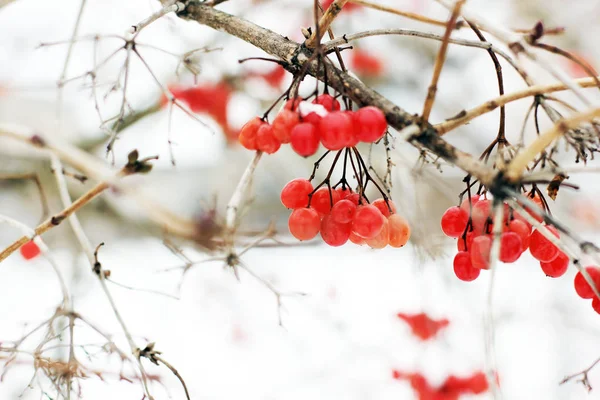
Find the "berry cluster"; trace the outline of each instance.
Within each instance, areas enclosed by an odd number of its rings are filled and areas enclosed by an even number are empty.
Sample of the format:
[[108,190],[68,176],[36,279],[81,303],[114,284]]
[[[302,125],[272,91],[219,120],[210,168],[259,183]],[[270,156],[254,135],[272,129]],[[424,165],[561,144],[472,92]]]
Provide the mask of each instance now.
[[284,187],[281,193],[281,200],[284,206],[293,210],[289,218],[288,224],[291,234],[299,240],[311,240],[320,232],[323,241],[329,245],[335,247],[343,245],[349,240],[353,243],[360,245],[366,244],[372,248],[379,249],[389,246],[398,248],[406,244],[410,236],[410,228],[406,220],[398,214],[392,201],[382,198],[376,200],[369,204],[365,198],[344,185],[339,188],[322,187],[315,189],[309,180],[297,178],[291,181]]
[[[442,215],[441,226],[443,231],[448,237],[458,238],[457,243],[458,252],[453,261],[455,276],[464,281],[472,281],[478,277],[481,270],[489,268],[493,226],[491,211],[493,201],[475,195],[462,201],[460,206],[451,207]],[[547,276],[554,277],[562,276],[567,270],[569,258],[537,230],[532,231],[532,227],[523,216],[504,203],[504,217],[500,243],[499,260],[505,263],[512,263],[518,260],[523,252],[529,249],[532,256],[540,262],[541,269]],[[530,197],[538,206],[542,207],[542,201],[538,195]],[[545,227],[559,238],[559,232],[551,224]],[[541,222],[541,218],[530,211],[531,216]]]
[[[328,94],[321,94],[312,101],[312,105],[319,105],[318,112],[306,107],[302,107],[302,103],[306,103],[300,97],[289,100],[270,125],[264,118],[256,117],[247,122],[241,129],[238,140],[246,148],[252,150],[259,150],[269,154],[277,152],[282,144],[289,143],[294,151],[303,157],[307,157],[316,153],[321,143],[327,150],[337,150],[356,146],[359,142],[372,143],[378,141],[385,133],[387,129],[387,123],[383,112],[378,108],[371,106],[361,108],[356,111],[347,110],[342,112],[340,102]],[[309,111],[299,111],[303,108]]]

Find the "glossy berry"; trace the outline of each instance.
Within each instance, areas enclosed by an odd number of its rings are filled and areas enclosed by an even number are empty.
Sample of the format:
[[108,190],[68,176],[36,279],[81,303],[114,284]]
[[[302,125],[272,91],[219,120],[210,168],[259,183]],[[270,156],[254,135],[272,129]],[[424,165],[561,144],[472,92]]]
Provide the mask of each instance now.
[[340,199],[346,199],[349,195],[353,194],[353,192],[351,188],[347,186],[345,187],[340,186],[340,187],[335,190],[340,194]]
[[313,102],[315,104],[319,104],[323,106],[327,111],[339,111],[341,108],[341,106],[338,100],[337,100],[332,96],[328,94],[324,94],[317,96]]
[[352,224],[352,231],[357,234],[357,235],[366,239],[370,239],[376,236],[381,230],[385,222],[385,218],[375,206],[371,205],[366,205],[362,206],[359,206],[356,211],[354,220]]
[[296,97],[291,99],[290,99],[285,103],[284,108],[286,110],[296,111],[299,105],[303,100],[301,97]]
[[[575,277],[574,282],[574,286],[577,293],[580,297],[586,299],[590,299],[594,297],[594,292],[591,287],[585,279],[581,272],[578,272]],[[596,288],[600,290],[600,269],[595,266],[589,266],[584,269],[589,275],[596,286]]]
[[460,208],[462,209],[468,213],[470,213],[471,207],[473,207],[479,200],[481,196],[476,194],[471,196],[471,201],[469,204],[469,197],[466,197],[461,203]]
[[329,150],[339,150],[351,144],[355,141],[354,136],[353,120],[344,112],[336,111],[330,113],[321,119],[319,126],[319,132],[322,145]]
[[286,184],[282,191],[280,196],[282,204],[287,208],[294,209],[308,206],[308,196],[313,190],[313,186],[307,179],[297,178]]
[[368,246],[374,249],[381,249],[386,247],[389,243],[389,223],[387,219],[384,219],[384,223],[379,233],[374,237],[370,239],[366,239],[365,242]]
[[[336,202],[331,210],[331,216],[333,220],[337,223],[347,224],[353,221],[354,217],[357,207],[357,205],[351,201],[346,199],[342,199]],[[339,191],[338,194],[339,197]]]
[[445,211],[441,219],[441,224],[442,230],[447,236],[452,237],[457,237],[461,236],[466,228],[468,221],[469,217],[467,212],[460,208],[456,206],[451,207]]
[[463,239],[461,235],[457,240],[457,247],[458,251],[468,251],[471,247],[472,242],[473,240],[476,236],[474,231],[468,231]]
[[315,112],[311,112],[302,118],[302,122],[309,123],[313,125],[318,129],[321,121],[323,117],[318,114]]
[[483,233],[485,227],[488,222],[488,220],[491,216],[491,201],[486,199],[481,199],[473,205],[472,214],[472,221],[474,230],[479,233]]
[[288,222],[288,226],[291,234],[300,241],[309,240],[315,237],[319,232],[321,224],[321,220],[318,214],[315,210],[308,208],[298,208],[293,211],[290,216]]
[[454,271],[455,274],[460,280],[469,282],[475,280],[479,276],[481,269],[473,267],[471,260],[471,256],[468,252],[460,251],[455,255],[453,263]]
[[520,256],[522,252],[522,243],[520,238],[518,234],[513,232],[505,232],[501,234],[500,243],[500,247],[499,260],[505,263],[511,263],[516,261]]
[[[387,218],[388,217],[392,214],[396,213],[396,207],[392,200],[387,199],[387,201],[382,198],[374,200],[371,204],[378,208],[383,215]],[[389,208],[388,206],[389,203]]]
[[[558,256],[559,250],[557,247],[541,234],[538,230],[534,230],[530,237],[530,242],[529,249],[532,256],[538,260],[542,262],[549,262],[553,260]],[[552,226],[547,225],[546,228],[551,231],[554,236],[559,237],[558,231]]]
[[351,224],[341,224],[337,223],[332,219],[330,215],[323,216],[321,223],[321,236],[324,242],[329,245],[333,247],[337,247],[342,245],[346,243],[350,237],[351,229]]
[[274,134],[278,141],[283,144],[290,143],[291,139],[291,134],[292,130],[299,122],[299,117],[298,113],[293,111],[284,109],[279,113],[273,121],[272,125]]
[[352,243],[359,245],[364,245],[365,243],[365,239],[357,235],[353,232],[351,230],[350,234],[349,239]]
[[471,246],[470,252],[471,256],[471,262],[473,267],[481,269],[489,269],[490,253],[492,241],[490,237],[486,235],[483,236],[479,236],[473,239]]
[[513,232],[520,236],[521,242],[521,252],[525,251],[529,246],[530,241],[531,227],[525,222],[519,219],[513,219],[509,224],[508,228],[510,232]]
[[328,187],[322,187],[314,193],[310,202],[310,206],[316,210],[320,215],[326,215],[330,213],[334,204],[339,200],[339,194],[334,190],[330,191]]
[[355,111],[354,120],[357,125],[357,130],[358,140],[363,142],[370,143],[376,142],[383,137],[387,129],[387,122],[384,114],[378,107],[368,106]]
[[389,231],[389,244],[391,247],[398,248],[403,247],[407,243],[410,238],[411,232],[410,226],[406,220],[401,216],[397,214],[393,214],[388,217]]
[[38,256],[41,252],[39,248],[35,242],[33,241],[29,241],[20,247],[20,253],[25,260],[29,260],[34,258]]
[[260,126],[257,131],[256,136],[256,144],[258,150],[268,154],[272,154],[279,150],[281,143],[275,136],[273,131],[273,127],[269,124],[265,123]]
[[567,271],[569,263],[569,258],[564,252],[559,252],[558,256],[552,261],[548,263],[540,262],[540,266],[543,271],[548,277],[552,277],[554,278],[562,276]]
[[318,129],[313,124],[307,123],[299,123],[291,130],[291,147],[296,153],[304,157],[310,156],[316,153],[320,144],[320,139]]
[[266,123],[257,116],[246,123],[242,128],[239,134],[238,139],[239,143],[244,147],[250,150],[257,150],[257,143],[256,138],[258,129],[262,125]]

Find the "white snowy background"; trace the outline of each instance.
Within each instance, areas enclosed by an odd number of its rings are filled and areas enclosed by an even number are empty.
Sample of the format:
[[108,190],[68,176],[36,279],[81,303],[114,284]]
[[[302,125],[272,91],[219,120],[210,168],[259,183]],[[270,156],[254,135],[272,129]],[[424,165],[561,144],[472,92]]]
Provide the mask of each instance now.
[[[280,327],[275,296],[263,284],[241,269],[239,283],[221,261],[201,263],[188,272],[182,282],[180,271],[162,271],[182,264],[149,229],[145,217],[130,199],[107,193],[78,214],[92,243],[106,242],[99,257],[117,283],[177,295],[180,300],[110,285],[110,289],[139,346],[151,340],[186,381],[193,399],[414,399],[416,395],[407,382],[392,379],[392,369],[422,373],[435,386],[451,374],[467,376],[486,367],[483,320],[488,310],[489,273],[470,283],[459,282],[451,271],[455,243],[442,237],[438,223],[442,210],[456,202],[462,174],[445,165],[442,173],[429,166],[416,178],[410,171],[419,155],[404,143],[395,143],[394,199],[414,227],[414,243],[402,249],[371,250],[350,245],[332,249],[317,242],[301,246],[255,248],[242,259],[251,270],[285,293]],[[576,382],[558,385],[564,376],[580,371],[600,357],[600,316],[573,291],[574,266],[560,279],[545,278],[537,262],[526,253],[515,265],[499,265],[494,284],[495,351],[502,392],[506,399],[600,399],[600,367],[590,372],[591,394]],[[67,45],[38,48],[40,43],[67,40],[72,33],[80,0],[18,0],[0,9],[0,122],[20,124],[75,144],[99,139],[103,134],[84,79],[65,86],[62,107],[57,100],[56,83],[62,71]],[[172,122],[176,168],[169,163],[166,110],[145,118],[123,132],[115,147],[117,166],[134,147],[145,155],[161,155],[152,174],[130,180],[152,197],[180,214],[192,216],[215,198],[222,209],[252,154],[242,149],[227,147],[216,123],[201,115],[216,134],[177,111]],[[597,66],[600,55],[597,44],[600,10],[599,1],[485,0],[468,3],[497,22],[511,27],[530,27],[540,19],[548,26],[565,26],[565,35],[548,40],[583,55]],[[25,262],[17,253],[0,264],[0,342],[15,340],[27,329],[52,315],[61,298],[54,275],[44,259]],[[239,66],[237,59],[264,54],[237,39],[169,16],[145,29],[139,40],[178,54],[205,45],[224,49],[201,56],[200,81],[217,81],[222,74],[235,74],[244,69],[266,70],[272,66],[257,61]],[[383,59],[388,79],[369,83],[410,112],[420,112],[439,43],[413,38],[369,38],[358,44]],[[496,76],[486,51],[452,47],[443,73],[432,120],[440,121],[497,95]],[[44,236],[70,283],[76,310],[111,334],[123,349],[127,348],[119,326],[66,223]],[[274,218],[287,242],[285,223],[288,212],[278,203],[278,193],[287,180],[310,174],[311,164],[283,149],[260,164],[253,189],[254,206],[247,219],[248,226],[261,230]],[[299,41],[299,27],[310,24],[312,0],[230,1],[218,7],[239,15]],[[128,28],[160,8],[156,0],[87,0],[79,35],[125,34]],[[600,187],[595,174],[573,174],[572,181],[584,187],[578,195],[562,191],[554,207],[555,214],[569,222],[589,240],[600,240],[598,224],[581,222],[581,207],[595,208]],[[32,183],[0,183],[0,212],[35,227],[40,217],[39,197]],[[280,94],[257,79],[235,94],[229,105],[230,122],[237,128]],[[49,165],[0,142],[0,173],[40,171],[54,212],[61,209]],[[338,34],[385,27],[439,30],[387,14],[366,10],[342,16],[333,27]],[[92,376],[83,383],[83,399],[141,399],[140,384],[120,381],[109,373],[104,382]],[[447,137],[464,150],[480,153],[496,133],[498,113],[492,113]],[[139,62],[133,62],[128,100],[136,110],[157,102],[161,92]],[[409,327],[395,316],[398,312],[426,314],[451,321],[435,340],[421,342],[410,333]],[[24,364],[11,368],[0,384],[0,399],[40,398],[39,390],[26,390],[34,369]],[[165,369],[148,365],[149,372],[160,375],[162,383],[151,386],[155,399],[184,399],[180,383]],[[175,59],[150,49],[140,50],[164,84],[176,82]],[[391,0],[379,2],[443,19],[448,13],[432,0]],[[76,76],[92,68],[93,47],[90,41],[76,44],[67,76]],[[507,106],[509,139],[517,137],[529,102],[523,101]],[[503,62],[507,92],[524,87],[514,72]],[[83,326],[75,331],[77,343],[97,343],[102,339]],[[100,73],[100,82],[113,81],[123,61],[122,56]],[[21,234],[7,226],[0,226],[0,248],[10,243]],[[119,365],[114,355],[107,364],[102,356],[91,365],[100,370],[118,372]],[[120,94],[101,101],[105,116],[118,112]],[[184,253],[195,261],[208,257],[185,245]],[[98,51],[108,55],[117,42],[102,41]],[[528,65],[538,82],[552,81],[532,65]],[[74,197],[89,187],[74,182],[69,184]],[[565,67],[561,60],[546,54],[550,61]],[[183,74],[179,82],[192,83],[191,76]],[[97,157],[104,159],[104,146],[98,146]]]

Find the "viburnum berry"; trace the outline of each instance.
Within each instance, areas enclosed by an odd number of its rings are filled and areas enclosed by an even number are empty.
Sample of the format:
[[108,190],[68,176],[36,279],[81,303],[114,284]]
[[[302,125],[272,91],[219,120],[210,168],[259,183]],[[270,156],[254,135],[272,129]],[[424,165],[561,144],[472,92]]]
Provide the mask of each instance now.
[[34,258],[38,256],[41,252],[40,249],[34,241],[28,241],[28,242],[21,246],[19,250],[20,250],[20,253],[25,260],[29,260]]
[[291,234],[297,239],[302,241],[305,240],[309,240],[315,237],[319,232],[321,224],[321,220],[317,212],[310,208],[298,208],[293,211],[290,216],[288,222],[288,226]]
[[594,297],[591,304],[592,306],[592,307],[596,313],[600,314],[600,300],[598,297]]
[[562,276],[567,271],[569,263],[569,257],[563,252],[559,252],[558,256],[552,261],[548,263],[540,262],[540,266],[543,271],[548,277],[552,277],[554,278]]
[[331,112],[334,111],[339,111],[341,108],[341,106],[338,100],[337,100],[332,96],[328,94],[322,94],[318,96],[313,101],[314,104],[319,104],[323,106],[326,110]]
[[441,226],[442,230],[447,236],[452,237],[457,237],[461,236],[466,228],[469,218],[468,213],[459,207],[454,206],[447,209],[444,213],[441,219]]
[[[359,205],[359,201],[360,197],[358,193],[352,193],[348,195],[345,198],[351,201],[355,204]],[[366,199],[363,196],[361,204],[363,204],[367,203]]]
[[357,235],[366,239],[370,239],[376,236],[381,230],[385,222],[385,218],[375,206],[371,205],[364,205],[357,208],[352,226],[352,231],[357,234]]
[[293,111],[284,109],[277,115],[272,124],[274,136],[278,139],[279,142],[285,144],[290,143],[291,139],[291,134],[292,130],[299,122],[299,117],[298,113]]
[[481,269],[473,267],[471,260],[471,255],[467,252],[463,251],[459,251],[455,256],[453,262],[454,272],[458,279],[465,281],[472,281],[476,279],[480,274]]
[[296,153],[304,157],[310,156],[316,153],[320,144],[320,139],[318,129],[313,124],[307,123],[299,123],[291,130],[291,147]]
[[323,216],[321,223],[321,236],[324,242],[333,247],[337,247],[342,245],[346,243],[350,237],[351,229],[351,223],[343,224],[337,223],[332,219],[330,215]]
[[471,260],[473,267],[481,269],[489,269],[490,253],[492,241],[490,237],[486,235],[482,235],[484,236],[479,236],[473,239],[470,250]]
[[393,214],[388,217],[389,231],[389,244],[391,247],[398,248],[403,247],[407,243],[410,238],[411,232],[410,226],[406,220],[401,216],[397,214]]
[[[595,297],[592,288],[585,279],[581,272],[578,272],[574,279],[574,285],[576,292],[581,298],[588,299]],[[600,290],[600,268],[593,266],[589,266],[584,268],[585,270],[591,278],[595,285],[598,290]]]
[[531,227],[525,222],[519,219],[513,219],[508,226],[509,231],[515,233],[520,236],[521,242],[521,250],[522,252],[528,249],[530,241]]
[[352,222],[358,205],[347,199],[342,199],[335,203],[331,210],[331,217],[336,223],[340,223],[344,224]]
[[[530,237],[530,243],[529,248],[531,255],[539,261],[544,262],[550,262],[555,259],[558,255],[559,249],[545,237],[536,229],[532,233]],[[546,228],[552,232],[558,239],[559,234],[556,228],[546,224]]]
[[353,192],[351,188],[347,186],[345,187],[340,187],[335,190],[340,194],[340,199],[346,199],[349,195],[353,194]]
[[260,126],[266,123],[261,119],[259,117],[255,117],[247,122],[242,128],[238,136],[238,140],[241,145],[247,149],[252,150],[257,150],[257,132]]
[[276,138],[271,125],[267,123],[260,125],[257,131],[256,136],[256,141],[257,149],[263,152],[268,154],[272,154],[279,150],[281,145],[280,141]]
[[499,260],[505,263],[510,263],[515,262],[519,258],[522,253],[522,243],[520,238],[518,234],[513,232],[505,232],[501,234],[500,243],[500,247]]
[[371,143],[375,142],[382,138],[387,129],[387,122],[384,114],[379,108],[372,106],[367,106],[356,111],[354,115],[354,120],[357,125],[357,139],[362,142]]
[[479,233],[483,233],[489,218],[491,217],[491,201],[486,199],[481,199],[473,205],[472,213],[471,216],[474,230]]
[[294,209],[308,206],[308,196],[313,190],[313,186],[310,181],[300,178],[296,178],[285,185],[280,195],[282,204],[287,208]]
[[296,97],[291,99],[290,99],[285,103],[284,108],[286,110],[296,111],[299,105],[303,100],[301,97]]
[[470,231],[468,232],[467,232],[464,238],[462,236],[457,239],[457,247],[458,251],[468,251],[471,247],[471,245],[473,240],[476,236],[474,231]]
[[479,200],[480,199],[480,195],[475,194],[470,197],[471,201],[469,204],[469,197],[466,197],[461,203],[460,208],[467,212],[468,213],[470,213],[471,209],[471,207],[475,205]]
[[379,233],[372,238],[365,240],[365,243],[370,247],[374,249],[381,249],[386,247],[389,243],[389,223],[387,219],[384,219],[384,223]]
[[[392,214],[396,213],[396,209],[395,205],[392,200],[388,199],[387,201],[382,198],[374,200],[371,204],[378,208],[383,215],[387,218],[388,217]],[[389,203],[389,208],[388,206]]]
[[360,245],[364,245],[365,243],[365,239],[357,235],[353,232],[351,231],[349,238],[350,241],[355,244]]
[[330,213],[334,204],[339,200],[339,195],[335,190],[331,190],[327,187],[322,187],[314,193],[310,202],[310,206],[316,210],[320,215],[326,215]]
[[339,111],[331,112],[321,119],[319,126],[319,132],[322,145],[329,150],[339,150],[351,144],[355,141],[354,134],[354,129],[352,120],[345,112]]
[[313,125],[318,129],[319,129],[320,123],[323,117],[315,112],[311,112],[303,117],[302,116],[302,121]]

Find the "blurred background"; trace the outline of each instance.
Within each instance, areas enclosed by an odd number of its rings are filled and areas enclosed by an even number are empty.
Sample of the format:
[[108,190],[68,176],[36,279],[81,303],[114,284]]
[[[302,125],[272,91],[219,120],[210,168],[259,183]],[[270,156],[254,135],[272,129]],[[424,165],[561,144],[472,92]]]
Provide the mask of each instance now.
[[[288,211],[278,202],[281,189],[290,179],[309,176],[318,155],[304,160],[286,147],[260,161],[251,191],[252,203],[242,223],[245,230],[263,230],[274,220],[283,241],[294,245],[253,248],[242,259],[255,276],[241,269],[239,282],[221,259],[195,265],[182,277],[182,258],[163,243],[165,238],[133,198],[109,190],[77,213],[92,244],[106,243],[100,254],[103,267],[111,271],[109,288],[139,347],[151,342],[185,379],[192,399],[451,399],[450,394],[424,398],[411,379],[394,379],[393,370],[425,378],[431,387],[440,387],[451,376],[469,377],[485,369],[484,319],[488,312],[489,273],[468,284],[457,279],[451,269],[456,243],[444,237],[438,223],[444,209],[457,204],[464,174],[444,163],[419,164],[419,151],[404,143],[392,141],[392,198],[414,229],[410,244],[402,249],[373,250],[349,244],[333,249],[317,241],[297,246],[287,232]],[[139,58],[131,57],[126,99],[127,115],[135,115],[119,133],[111,154],[106,154],[108,119],[118,114],[122,104],[124,51],[93,68],[124,44],[118,37],[160,8],[158,0],[87,0],[81,15],[78,36],[65,71],[65,59],[82,1],[18,0],[0,2],[0,122],[31,129],[89,152],[108,165],[123,165],[134,148],[144,156],[159,155],[150,174],[128,178],[127,185],[180,215],[193,219],[215,207],[220,217],[252,154],[236,144],[235,135],[247,120],[263,113],[288,86],[292,77],[272,62],[237,60],[266,55],[245,42],[169,14],[141,31],[138,49],[152,74]],[[600,356],[600,317],[573,292],[574,266],[560,279],[546,278],[536,261],[526,253],[516,264],[499,265],[494,284],[496,369],[502,392],[506,399],[600,399],[599,389],[589,392],[575,380],[559,386],[563,377],[583,370]],[[411,37],[384,36],[364,39],[342,53],[347,66],[357,76],[410,113],[420,113],[440,42]],[[594,41],[599,32],[600,1],[590,0],[569,4],[556,0],[471,1],[467,4],[504,27],[528,29],[541,19],[546,27],[565,27],[565,33],[545,39],[599,66],[600,50]],[[52,315],[61,298],[54,274],[42,257],[26,262],[17,252],[0,264],[0,343],[13,341]],[[498,95],[494,66],[485,50],[450,45],[431,120],[439,122]],[[63,224],[43,236],[68,281],[76,311],[113,336],[114,341],[127,352],[126,340],[68,224]],[[80,388],[84,399],[141,399],[143,392],[130,365],[123,367],[116,355],[103,355],[101,337],[83,325],[76,330],[77,358],[90,369]],[[230,0],[217,7],[301,42],[301,28],[313,25],[312,0]],[[588,240],[599,239],[598,175],[578,172],[569,180],[583,188],[578,192],[562,189],[551,210]],[[63,209],[47,156],[0,137],[0,177],[37,173],[52,214]],[[44,215],[38,186],[30,179],[0,179],[0,213],[34,228]],[[362,7],[344,10],[332,27],[336,35],[385,28],[402,28],[442,34],[442,29]],[[56,398],[54,387],[39,374],[34,380],[31,359],[23,355],[1,376],[0,399]],[[478,156],[497,134],[497,110],[447,135],[447,141]],[[166,88],[196,88],[200,99],[193,117],[165,104],[156,78]],[[168,370],[146,363],[150,375],[160,379],[150,386],[156,399],[185,398],[179,382]],[[449,12],[432,0],[377,0],[382,4],[444,20]],[[397,313],[420,314],[450,323],[423,341]],[[507,105],[507,138],[518,140],[530,99]],[[213,258],[188,243],[173,238],[172,243],[194,262]],[[542,57],[576,78],[586,75],[579,67],[550,53]],[[525,87],[520,77],[502,60],[506,93]],[[0,248],[20,237],[21,231],[0,224]],[[95,184],[66,177],[73,199]],[[386,155],[380,146],[372,148],[372,165],[383,175]],[[529,73],[540,83],[554,82],[540,67],[526,63]],[[262,279],[283,293],[280,327],[277,298]],[[600,368],[589,373],[590,385],[600,387]],[[300,93],[311,94],[316,82],[306,78]],[[456,36],[476,40],[472,32],[462,29]],[[564,165],[574,165],[574,154],[564,153]],[[527,138],[535,134],[531,118],[525,128]],[[488,391],[459,398],[491,398]],[[65,347],[56,347],[55,358],[65,358]],[[539,122],[542,129],[551,125],[544,115]],[[26,344],[35,349],[35,336]]]

